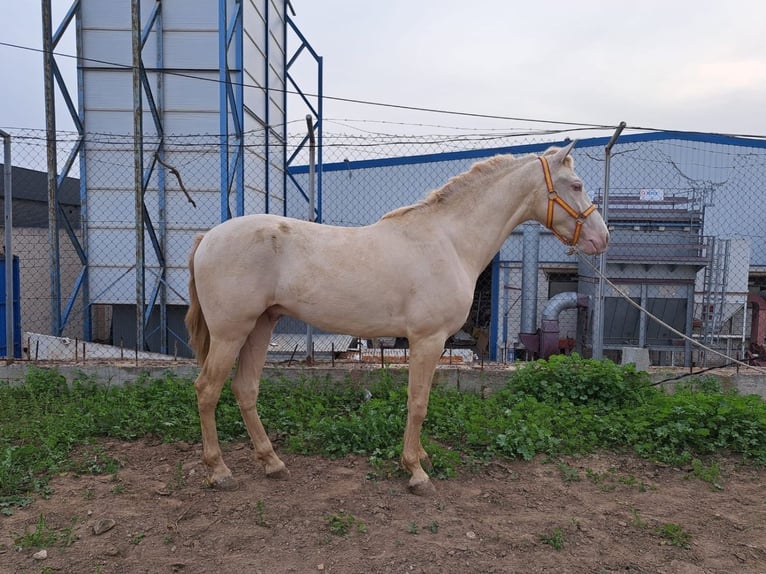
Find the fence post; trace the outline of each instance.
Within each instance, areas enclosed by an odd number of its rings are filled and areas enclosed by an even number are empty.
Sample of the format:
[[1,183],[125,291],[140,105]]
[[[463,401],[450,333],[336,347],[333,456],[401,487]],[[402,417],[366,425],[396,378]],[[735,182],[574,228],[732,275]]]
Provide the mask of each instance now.
[[141,5],[140,0],[132,0],[131,5],[132,40],[132,64],[133,134],[134,173],[134,198],[136,233],[135,255],[136,269],[136,349],[145,350],[145,286],[146,269],[145,264],[145,224],[144,220],[143,175],[144,166],[143,161],[143,90],[141,81],[142,67],[142,48]]
[[[593,350],[592,355],[594,359],[603,359],[604,295],[604,278],[606,263],[606,256],[604,251],[599,255],[598,266],[598,275],[597,294],[594,309]],[[608,227],[608,197],[610,174],[610,170],[611,150],[625,127],[627,122],[621,121],[609,141],[605,147],[605,158],[603,204],[601,210],[603,221]]]
[[[313,122],[312,116],[307,114],[306,118],[309,141],[309,179],[308,183],[309,197],[309,204],[308,221],[315,222],[315,140]],[[307,354],[306,358],[313,364],[313,328],[309,323],[307,326],[306,349]]]
[[12,231],[13,222],[12,211],[12,202],[13,198],[12,185],[11,137],[11,135],[0,129],[0,136],[3,140],[4,156],[4,208],[5,242],[5,310],[6,356],[9,360],[14,358],[14,319],[13,264]]

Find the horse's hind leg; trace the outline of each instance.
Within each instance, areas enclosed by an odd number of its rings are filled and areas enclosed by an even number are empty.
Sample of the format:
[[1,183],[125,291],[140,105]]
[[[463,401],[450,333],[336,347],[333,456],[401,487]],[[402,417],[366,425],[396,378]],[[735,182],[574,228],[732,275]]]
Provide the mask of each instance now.
[[267,476],[271,478],[286,478],[289,473],[284,463],[276,454],[260,419],[258,414],[256,405],[259,391],[259,384],[273,328],[278,318],[270,317],[267,312],[260,317],[241,350],[238,368],[232,383],[232,391],[237,400],[255,451],[255,458],[263,464]]
[[208,480],[211,485],[222,488],[232,488],[234,484],[231,472],[223,460],[217,433],[215,417],[215,411],[223,385],[230,372],[240,348],[241,342],[225,341],[212,337],[208,354],[195,384],[202,433],[203,449],[203,461],[210,470],[210,474]]

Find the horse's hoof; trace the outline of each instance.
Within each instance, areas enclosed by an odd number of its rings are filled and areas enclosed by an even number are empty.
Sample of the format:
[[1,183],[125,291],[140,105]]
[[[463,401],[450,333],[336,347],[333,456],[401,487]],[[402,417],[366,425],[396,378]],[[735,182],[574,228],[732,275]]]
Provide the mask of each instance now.
[[210,478],[206,479],[205,483],[206,487],[218,490],[227,491],[232,491],[237,489],[238,485],[235,479],[231,476],[226,476],[216,479]]
[[436,494],[436,490],[430,479],[426,479],[426,480],[415,482],[410,481],[408,487],[410,492],[418,496],[431,496]]
[[267,478],[271,479],[282,480],[289,478],[290,473],[286,466],[283,464],[273,469],[267,469],[266,474]]

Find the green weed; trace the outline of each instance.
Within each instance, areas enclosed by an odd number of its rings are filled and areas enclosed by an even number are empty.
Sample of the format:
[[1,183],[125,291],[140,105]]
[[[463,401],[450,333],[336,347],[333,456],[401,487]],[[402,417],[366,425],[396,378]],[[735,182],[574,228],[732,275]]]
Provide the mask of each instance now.
[[640,529],[644,529],[648,526],[647,522],[641,517],[637,509],[633,508],[631,511],[631,524],[635,527]]
[[256,525],[263,527],[267,527],[267,523],[265,517],[265,504],[263,500],[258,500],[255,507],[256,513]]
[[699,459],[696,458],[692,460],[692,475],[708,483],[713,490],[723,490],[723,482],[720,472],[720,468],[717,462],[713,461],[708,465],[706,465]]
[[23,549],[36,548],[47,548],[55,546],[59,546],[68,547],[78,539],[74,531],[77,523],[77,518],[73,517],[69,525],[65,527],[58,529],[51,528],[47,523],[45,516],[41,513],[35,528],[32,532],[26,532],[22,535],[17,535],[14,541],[15,545]]
[[365,523],[347,512],[341,512],[326,517],[326,523],[327,521],[331,533],[337,536],[347,537],[354,527],[358,532],[363,533],[367,532],[367,527]]
[[183,489],[186,485],[186,479],[184,475],[182,462],[179,461],[176,466],[173,476],[169,485],[168,486],[171,490],[178,491]]
[[130,544],[137,545],[139,545],[142,541],[145,538],[146,534],[142,532],[137,532],[132,535],[129,540]]
[[539,539],[543,543],[552,546],[555,550],[559,551],[563,549],[564,543],[564,534],[561,528],[555,528],[552,532],[548,533],[541,534]]
[[561,478],[564,483],[568,483],[577,482],[581,480],[578,469],[564,462],[559,462],[557,465]]
[[589,468],[586,468],[586,476],[591,483],[598,486],[601,491],[606,492],[610,492],[615,490],[618,484],[616,470],[612,467],[608,471],[602,472],[595,471]]
[[32,497],[16,494],[14,495],[4,496],[0,497],[0,514],[7,516],[12,515],[17,508],[22,508],[31,505],[33,501]]
[[682,526],[670,523],[666,523],[656,529],[657,534],[668,544],[682,548],[688,548],[690,544],[692,537]]
[[79,455],[71,458],[67,469],[77,474],[112,474],[117,473],[121,466],[121,462],[117,459],[108,455],[101,445],[94,445],[85,448]]

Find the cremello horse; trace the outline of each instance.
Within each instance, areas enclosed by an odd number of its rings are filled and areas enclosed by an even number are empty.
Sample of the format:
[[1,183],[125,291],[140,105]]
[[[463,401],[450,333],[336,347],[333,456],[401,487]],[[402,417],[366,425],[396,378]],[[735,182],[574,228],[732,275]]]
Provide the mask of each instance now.
[[238,358],[238,368],[231,384],[256,453],[268,477],[284,478],[289,472],[274,450],[256,411],[259,383],[273,328],[281,315],[295,317],[327,331],[369,338],[388,336],[408,337],[410,348],[408,410],[401,463],[411,474],[409,490],[420,495],[434,489],[420,462],[427,458],[419,437],[427,409],[432,377],[447,338],[462,326],[471,308],[476,280],[514,228],[530,219],[548,226],[563,242],[588,255],[606,250],[609,232],[572,168],[571,144],[564,149],[551,148],[541,157],[500,155],[480,162],[416,204],[391,211],[371,226],[343,228],[269,215],[251,215],[228,220],[197,239],[190,257],[190,307],[185,320],[201,369],[195,384],[202,431],[204,461],[210,471],[209,484],[225,488],[234,485],[231,472],[224,462],[217,437],[215,410],[222,388]]

